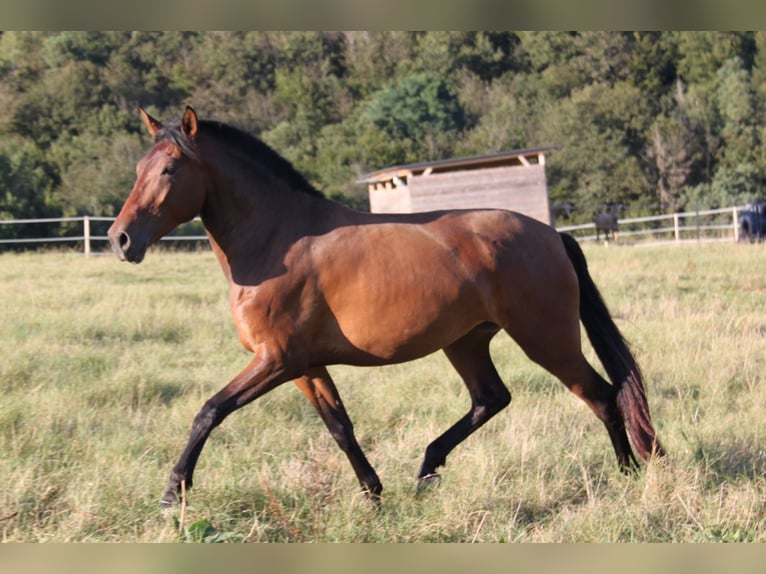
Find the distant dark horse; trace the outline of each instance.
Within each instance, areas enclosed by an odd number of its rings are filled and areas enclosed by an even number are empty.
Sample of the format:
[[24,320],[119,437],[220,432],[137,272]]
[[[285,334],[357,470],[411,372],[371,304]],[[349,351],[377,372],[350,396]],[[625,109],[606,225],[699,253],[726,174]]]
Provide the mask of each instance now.
[[618,219],[620,206],[616,205],[610,205],[607,212],[598,214],[593,217],[593,222],[596,229],[596,239],[599,240],[599,232],[603,230],[606,240],[609,240],[611,234],[612,239],[616,240],[619,229]]
[[[446,211],[403,215],[360,213],[328,200],[284,159],[254,137],[221,123],[200,120],[189,107],[179,122],[165,126],[141,110],[143,120],[156,144],[138,163],[135,186],[107,235],[119,259],[141,263],[148,247],[181,223],[200,215],[229,286],[231,309],[241,343],[253,354],[250,364],[206,402],[194,420],[188,443],[171,473],[162,504],[173,505],[183,485],[191,488],[193,471],[208,436],[229,414],[291,379],[313,405],[349,460],[363,489],[377,503],[383,486],[355,438],[352,424],[326,366],[340,363],[369,366],[408,361],[442,349],[465,383],[471,398],[470,411],[428,446],[418,474],[419,486],[436,480],[449,452],[510,402],[511,396],[490,361],[489,342],[500,329],[508,333],[531,359],[543,366],[581,398],[605,425],[621,468],[630,469],[637,465],[626,431],[643,460],[663,452],[653,429],[640,371],[588,273],[585,259],[575,239],[529,217],[503,210]],[[612,384],[607,383],[586,360],[581,349],[580,318]]]
[[566,203],[562,204],[557,204],[551,205],[549,209],[550,217],[550,226],[555,227],[558,219],[560,218],[568,220],[569,219],[574,208],[573,204]]

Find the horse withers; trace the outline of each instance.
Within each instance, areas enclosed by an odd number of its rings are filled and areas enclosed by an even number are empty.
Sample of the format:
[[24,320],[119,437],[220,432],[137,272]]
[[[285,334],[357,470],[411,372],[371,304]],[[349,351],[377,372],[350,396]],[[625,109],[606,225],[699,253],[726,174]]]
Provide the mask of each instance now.
[[[582,251],[574,239],[522,214],[493,209],[403,214],[373,214],[356,211],[326,199],[291,164],[258,139],[226,124],[200,120],[188,106],[180,120],[166,126],[140,109],[141,118],[156,143],[138,163],[136,184],[107,235],[119,259],[139,264],[150,246],[181,223],[200,215],[213,250],[228,281],[231,311],[241,343],[253,354],[250,363],[222,389],[207,400],[195,418],[187,444],[170,475],[162,504],[174,504],[183,485],[191,489],[193,471],[208,436],[229,414],[291,379],[310,401],[349,460],[364,491],[377,503],[383,487],[356,439],[353,426],[326,366],[336,364],[371,366],[409,361],[442,349],[466,385],[471,398],[469,412],[427,446],[417,477],[419,486],[435,480],[450,451],[509,403],[512,397],[493,366],[489,350],[490,340],[501,330],[509,334],[531,359],[546,368],[589,406],[605,426],[621,468],[628,470],[638,466],[627,435],[643,460],[663,452],[651,422],[641,372],[591,278]],[[589,365],[581,350],[580,319],[612,384],[608,383]]]

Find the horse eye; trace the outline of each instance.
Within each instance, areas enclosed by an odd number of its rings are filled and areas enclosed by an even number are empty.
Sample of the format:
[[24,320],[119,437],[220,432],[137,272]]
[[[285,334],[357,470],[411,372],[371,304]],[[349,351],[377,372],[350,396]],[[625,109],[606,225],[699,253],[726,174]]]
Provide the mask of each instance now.
[[174,166],[169,165],[164,167],[161,173],[161,175],[170,175],[174,174],[176,170],[176,166]]

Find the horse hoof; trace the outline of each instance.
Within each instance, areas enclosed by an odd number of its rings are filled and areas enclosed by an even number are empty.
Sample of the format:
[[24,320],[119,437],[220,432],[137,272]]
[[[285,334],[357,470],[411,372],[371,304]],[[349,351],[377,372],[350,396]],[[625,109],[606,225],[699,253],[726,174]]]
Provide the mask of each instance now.
[[423,476],[418,479],[417,488],[417,494],[434,489],[440,484],[441,480],[441,476],[437,473],[433,473]]
[[160,509],[162,516],[166,516],[170,515],[174,513],[178,503],[177,497],[171,493],[171,495],[165,495],[162,499],[160,503]]
[[371,509],[377,512],[382,510],[381,496],[377,495],[371,495],[370,493],[366,493],[366,500]]

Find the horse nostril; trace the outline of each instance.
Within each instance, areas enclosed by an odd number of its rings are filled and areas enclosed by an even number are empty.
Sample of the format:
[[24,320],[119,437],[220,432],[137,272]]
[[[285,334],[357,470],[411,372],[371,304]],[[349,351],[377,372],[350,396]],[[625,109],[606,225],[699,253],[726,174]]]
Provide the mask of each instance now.
[[120,248],[123,250],[127,250],[130,245],[130,238],[129,236],[126,232],[122,231],[124,232],[120,232],[118,239]]

